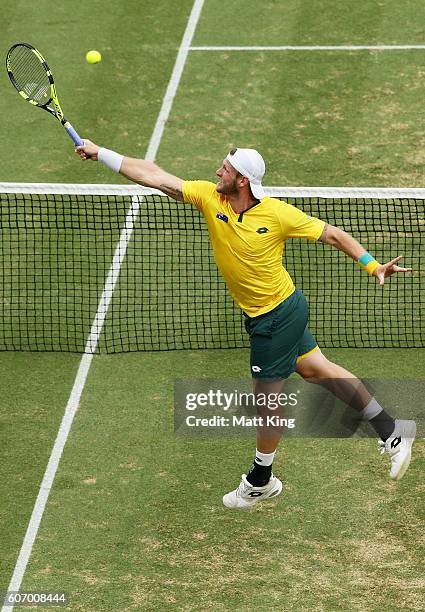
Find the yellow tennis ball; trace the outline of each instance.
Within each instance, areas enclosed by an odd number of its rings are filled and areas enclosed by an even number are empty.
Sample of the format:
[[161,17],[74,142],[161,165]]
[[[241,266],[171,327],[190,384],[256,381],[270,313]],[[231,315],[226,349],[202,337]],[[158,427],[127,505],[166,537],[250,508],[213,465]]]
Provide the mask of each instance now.
[[86,59],[89,64],[95,64],[100,62],[102,58],[101,57],[101,53],[96,50],[89,50],[86,55]]

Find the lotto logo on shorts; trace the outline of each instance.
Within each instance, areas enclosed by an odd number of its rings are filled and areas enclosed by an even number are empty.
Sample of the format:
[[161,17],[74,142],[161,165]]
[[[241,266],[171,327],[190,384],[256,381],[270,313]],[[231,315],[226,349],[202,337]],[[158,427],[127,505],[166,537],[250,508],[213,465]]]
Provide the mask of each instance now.
[[261,372],[262,368],[258,366],[254,365],[253,367],[252,365],[252,371],[256,373]]

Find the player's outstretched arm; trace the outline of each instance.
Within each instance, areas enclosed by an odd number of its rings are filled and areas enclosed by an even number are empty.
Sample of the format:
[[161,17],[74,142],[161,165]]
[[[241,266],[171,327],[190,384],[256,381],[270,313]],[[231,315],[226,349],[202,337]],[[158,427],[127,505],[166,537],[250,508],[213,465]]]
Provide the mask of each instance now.
[[381,264],[374,259],[356,239],[346,232],[327,223],[319,240],[324,243],[335,247],[348,255],[363,267],[371,276],[375,276],[380,285],[383,286],[386,278],[395,273],[402,272],[411,272],[412,268],[399,267],[397,264],[403,257],[399,256],[385,264]]
[[144,186],[158,189],[176,200],[183,201],[182,187],[183,183],[181,179],[166,172],[156,164],[152,162],[144,160],[125,157],[107,149],[100,147],[85,138],[84,145],[76,147],[76,152],[83,160],[90,159],[95,161],[99,161],[111,169],[121,174],[130,180]]

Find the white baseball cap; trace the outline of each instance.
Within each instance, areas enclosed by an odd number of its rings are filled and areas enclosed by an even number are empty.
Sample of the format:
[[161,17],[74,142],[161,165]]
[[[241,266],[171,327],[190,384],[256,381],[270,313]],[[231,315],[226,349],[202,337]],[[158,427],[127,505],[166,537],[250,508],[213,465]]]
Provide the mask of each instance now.
[[249,179],[251,191],[254,197],[260,200],[266,196],[261,182],[265,172],[265,163],[262,156],[254,149],[242,148],[232,149],[226,158],[230,163],[240,174]]

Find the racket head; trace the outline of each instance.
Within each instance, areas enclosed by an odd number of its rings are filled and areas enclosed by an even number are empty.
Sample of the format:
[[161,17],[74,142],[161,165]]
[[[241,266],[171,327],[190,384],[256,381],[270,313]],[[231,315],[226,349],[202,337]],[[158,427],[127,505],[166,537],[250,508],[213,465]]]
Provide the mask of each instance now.
[[6,61],[6,67],[9,78],[11,82],[21,96],[33,105],[41,108],[47,111],[58,119],[74,142],[78,147],[84,143],[67,119],[65,118],[57,97],[53,76],[46,61],[40,52],[29,43],[17,43],[10,48],[7,54]]
[[39,51],[34,47],[27,43],[17,43],[9,49],[6,60],[6,66],[8,74],[10,80],[21,96],[32,104],[46,109],[52,101],[55,102],[56,95],[53,77],[46,61]]

